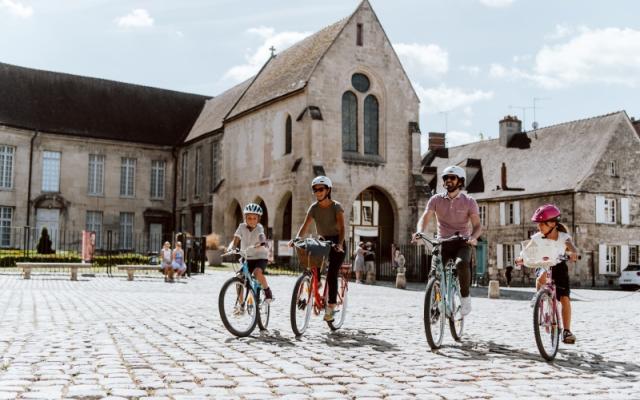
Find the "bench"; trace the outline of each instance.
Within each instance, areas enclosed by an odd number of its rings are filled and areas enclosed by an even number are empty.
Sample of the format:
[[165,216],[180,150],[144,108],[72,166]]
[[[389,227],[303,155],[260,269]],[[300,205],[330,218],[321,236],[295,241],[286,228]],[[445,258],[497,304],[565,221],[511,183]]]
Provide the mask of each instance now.
[[52,269],[69,268],[71,272],[71,281],[77,281],[77,277],[78,269],[88,269],[92,268],[92,264],[76,263],[59,263],[37,262],[18,262],[16,264],[18,268],[22,268],[23,272],[23,276],[25,280],[30,279],[31,275],[31,271],[33,268],[44,269]]
[[122,270],[127,272],[128,281],[134,281],[134,271],[158,271],[163,267],[159,265],[150,265],[117,265],[118,270]]

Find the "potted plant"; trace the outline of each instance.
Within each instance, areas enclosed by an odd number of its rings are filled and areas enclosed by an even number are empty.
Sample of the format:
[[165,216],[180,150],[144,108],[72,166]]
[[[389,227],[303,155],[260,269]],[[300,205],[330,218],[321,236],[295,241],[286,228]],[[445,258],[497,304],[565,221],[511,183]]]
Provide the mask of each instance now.
[[209,265],[222,265],[222,255],[224,251],[224,247],[220,245],[220,237],[217,233],[212,233],[206,236],[206,254]]

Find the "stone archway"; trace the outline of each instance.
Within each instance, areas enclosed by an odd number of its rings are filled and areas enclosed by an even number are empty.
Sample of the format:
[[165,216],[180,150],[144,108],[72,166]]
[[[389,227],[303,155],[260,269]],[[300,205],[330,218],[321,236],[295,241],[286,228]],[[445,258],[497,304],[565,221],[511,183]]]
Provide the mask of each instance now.
[[374,246],[378,265],[389,263],[391,259],[391,246],[394,241],[395,217],[394,211],[390,200],[386,194],[379,189],[373,186],[367,188],[357,195],[352,205],[352,211],[350,217],[349,226],[351,239],[351,252],[355,251],[355,246],[361,241],[368,242],[372,242]]
[[236,200],[234,198],[227,208],[225,220],[225,228],[224,230],[226,239],[231,240],[238,226],[243,220],[242,213],[242,209],[239,202]]
[[260,222],[262,225],[268,238],[271,239],[272,237],[272,232],[270,232],[269,223],[269,215],[268,210],[265,202],[262,198],[258,197],[254,200],[254,203],[258,204],[262,209],[263,210],[263,214],[261,218],[260,217]]
[[274,237],[278,240],[290,240],[292,237],[292,192],[286,192],[281,199],[276,210],[276,218],[274,222]]

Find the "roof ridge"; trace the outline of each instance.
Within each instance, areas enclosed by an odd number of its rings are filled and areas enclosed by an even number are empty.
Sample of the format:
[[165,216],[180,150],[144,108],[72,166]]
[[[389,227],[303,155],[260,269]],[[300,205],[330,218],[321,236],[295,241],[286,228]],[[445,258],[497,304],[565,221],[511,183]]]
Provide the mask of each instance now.
[[622,113],[626,114],[626,110],[620,110],[618,111],[611,112],[604,114],[590,117],[579,119],[568,121],[566,121],[551,125],[538,128],[530,131],[525,131],[528,133],[537,131],[545,129],[557,127],[559,126],[571,124],[579,122],[585,122],[590,120],[599,119],[611,116]]

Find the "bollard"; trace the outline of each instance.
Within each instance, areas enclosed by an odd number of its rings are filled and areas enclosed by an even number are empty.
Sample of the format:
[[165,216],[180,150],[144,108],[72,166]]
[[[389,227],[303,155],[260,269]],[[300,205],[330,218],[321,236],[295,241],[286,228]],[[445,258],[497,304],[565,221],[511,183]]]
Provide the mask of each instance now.
[[405,272],[406,268],[398,268],[398,271],[396,277],[396,288],[403,289],[407,288],[406,287],[406,279]]
[[496,299],[500,298],[500,294],[499,281],[497,280],[491,280],[489,281],[488,292],[488,298],[495,299]]

